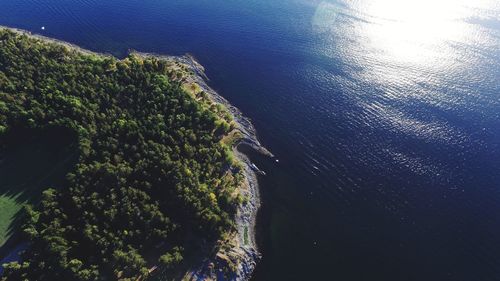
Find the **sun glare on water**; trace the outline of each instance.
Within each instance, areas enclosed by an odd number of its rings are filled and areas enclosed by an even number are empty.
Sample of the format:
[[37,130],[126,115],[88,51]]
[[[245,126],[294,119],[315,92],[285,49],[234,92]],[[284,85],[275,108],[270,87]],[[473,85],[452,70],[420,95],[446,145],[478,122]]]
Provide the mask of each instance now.
[[423,104],[442,110],[463,109],[481,111],[479,99],[488,99],[473,88],[461,82],[484,84],[495,80],[494,74],[483,72],[484,65],[496,63],[494,55],[498,53],[500,38],[491,26],[500,23],[500,0],[339,0],[334,2],[324,1],[318,4],[311,23],[313,32],[321,38],[321,44],[316,44],[316,51],[321,53],[323,58],[340,61],[343,68],[348,74],[347,78],[334,74],[329,76],[344,88],[357,90],[347,91],[350,100],[359,106],[352,116],[367,116],[363,121],[378,127],[383,126],[389,129],[428,140],[463,143],[465,139],[459,129],[449,126],[448,121],[437,118],[424,117],[418,112]]
[[406,0],[377,0],[371,1],[365,6],[367,16],[373,20],[374,24],[368,25],[361,32],[365,34],[372,46],[383,51],[387,55],[396,60],[419,63],[438,58],[446,47],[445,43],[464,40],[464,36],[470,35],[468,31],[469,27],[462,19],[467,16],[467,11],[464,5],[456,0],[440,0],[436,1],[430,0],[410,1]]
[[[313,19],[313,28],[322,32],[344,33],[348,31],[350,36],[356,37],[361,48],[360,52],[375,52],[389,62],[394,63],[426,64],[448,59],[454,55],[451,44],[458,42],[467,42],[473,45],[477,42],[485,42],[483,35],[468,22],[469,17],[477,14],[481,7],[487,7],[493,5],[490,0],[476,0],[470,5],[470,1],[460,0],[358,0],[339,3],[323,2],[318,5],[316,13]],[[337,21],[339,15],[345,15],[362,20],[351,25],[351,30]],[[339,25],[343,25],[343,30],[336,30]],[[343,36],[337,33],[332,36]]]

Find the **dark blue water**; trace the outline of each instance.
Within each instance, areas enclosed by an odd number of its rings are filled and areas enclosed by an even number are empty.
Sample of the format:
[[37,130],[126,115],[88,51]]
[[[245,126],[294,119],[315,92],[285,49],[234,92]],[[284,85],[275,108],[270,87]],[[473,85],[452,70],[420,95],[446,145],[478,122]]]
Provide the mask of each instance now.
[[467,281],[500,280],[500,5],[497,1],[363,0],[352,1],[278,0],[75,0],[0,0],[0,24],[21,28],[71,42],[93,50],[123,56],[129,49],[166,54],[192,53],[206,68],[212,86],[254,120],[262,142],[281,160],[278,164],[254,155],[253,159],[269,173],[261,179],[264,203],[259,222],[259,239],[264,257],[255,274],[255,280],[366,280],[397,281],[406,280]]

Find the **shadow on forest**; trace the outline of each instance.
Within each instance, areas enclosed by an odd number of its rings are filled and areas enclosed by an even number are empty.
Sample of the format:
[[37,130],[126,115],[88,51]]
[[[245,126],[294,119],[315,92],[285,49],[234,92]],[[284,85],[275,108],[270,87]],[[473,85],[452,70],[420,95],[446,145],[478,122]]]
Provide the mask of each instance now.
[[50,187],[58,189],[64,186],[66,175],[76,163],[78,158],[75,135],[66,129],[52,128],[41,131],[30,129],[19,129],[9,130],[11,131],[0,139],[0,259],[8,254],[9,250],[16,246],[20,241],[18,235],[13,235],[19,228],[24,204],[37,204],[41,197],[42,191]]

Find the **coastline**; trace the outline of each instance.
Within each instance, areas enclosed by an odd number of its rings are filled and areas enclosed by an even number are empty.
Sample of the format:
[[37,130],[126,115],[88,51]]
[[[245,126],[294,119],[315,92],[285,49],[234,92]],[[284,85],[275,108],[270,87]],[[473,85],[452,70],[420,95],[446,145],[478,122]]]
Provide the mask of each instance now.
[[[269,157],[275,157],[272,153],[262,146],[258,140],[255,129],[249,118],[245,117],[238,108],[232,105],[223,97],[208,86],[206,82],[208,78],[205,75],[203,66],[196,61],[192,56],[187,55],[180,57],[171,57],[172,59],[189,66],[189,70],[193,71],[193,75],[190,75],[190,79],[199,86],[207,93],[213,102],[224,105],[228,109],[237,125],[237,130],[243,135],[233,147],[233,152],[243,166],[245,178],[242,188],[243,194],[249,200],[239,206],[236,217],[237,240],[233,248],[227,253],[216,253],[216,259],[228,259],[239,262],[235,276],[230,280],[249,280],[254,269],[261,256],[257,246],[256,237],[256,222],[257,212],[261,205],[259,185],[257,177],[257,173],[252,167],[252,163],[248,157],[236,149],[239,144],[244,144],[248,145],[257,151]],[[217,271],[216,268],[209,270],[204,266],[192,269],[191,276],[197,276],[196,280],[209,280],[214,277],[205,273]],[[221,263],[216,261],[209,261],[203,265],[206,265],[211,263],[216,265]],[[221,280],[220,276],[215,280]]]
[[[230,268],[231,274],[230,280],[249,280],[256,265],[261,256],[257,248],[255,228],[257,212],[260,206],[260,197],[257,173],[261,171],[255,167],[246,155],[237,150],[237,146],[241,144],[248,145],[258,152],[270,157],[275,156],[261,145],[257,137],[256,131],[250,119],[244,116],[239,109],[232,105],[223,97],[207,85],[208,79],[204,72],[204,68],[191,55],[177,56],[170,56],[132,51],[128,53],[144,57],[153,57],[183,66],[189,70],[185,84],[195,84],[208,95],[209,99],[216,104],[220,104],[227,109],[236,125],[235,131],[239,132],[240,136],[232,146],[233,153],[242,165],[244,174],[244,179],[240,191],[247,201],[239,205],[235,219],[236,235],[228,241],[231,248],[227,250],[220,250],[214,254],[203,258],[202,264],[192,265],[182,279],[194,280],[224,280],[219,273]],[[108,57],[113,57],[112,55],[90,51],[71,43],[37,34],[24,30],[0,25],[0,29],[5,29],[47,42],[61,45],[80,53]]]
[[235,240],[229,242],[233,246],[230,251],[219,251],[211,257],[207,257],[201,264],[193,266],[185,275],[183,280],[226,280],[216,273],[229,265],[228,263],[237,263],[237,268],[230,280],[240,281],[249,280],[261,256],[256,241],[256,221],[257,213],[261,203],[259,186],[257,176],[258,171],[252,168],[252,163],[246,155],[237,150],[237,145],[246,144],[256,151],[269,157],[275,157],[272,153],[260,144],[254,127],[250,119],[244,116],[242,112],[214,90],[207,85],[208,78],[205,74],[204,68],[192,55],[170,56],[132,51],[130,53],[145,57],[153,57],[179,64],[186,67],[190,72],[185,83],[198,85],[208,96],[212,102],[223,105],[230,113],[237,126],[236,130],[242,134],[232,149],[239,162],[243,164],[243,169],[245,177],[240,191],[244,197],[248,198],[247,202],[239,205],[235,219],[237,235]]

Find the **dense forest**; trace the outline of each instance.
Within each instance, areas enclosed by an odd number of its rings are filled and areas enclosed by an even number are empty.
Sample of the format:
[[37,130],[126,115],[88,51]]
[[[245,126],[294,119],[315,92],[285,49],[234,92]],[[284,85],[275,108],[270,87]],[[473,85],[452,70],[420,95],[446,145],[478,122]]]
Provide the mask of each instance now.
[[202,92],[197,94],[188,93],[183,86],[183,70],[173,68],[170,62],[152,57],[130,55],[122,60],[107,56],[81,52],[64,45],[49,42],[0,28],[0,145],[6,146],[6,139],[14,140],[19,132],[52,132],[55,137],[72,137],[79,159],[67,175],[63,186],[44,186],[41,202],[25,208],[25,213],[19,235],[30,241],[30,246],[22,255],[22,261],[8,264],[2,280],[145,280],[152,266],[157,265],[172,271],[181,263],[190,243],[197,240],[213,241],[233,228],[233,219],[237,206],[243,201],[237,190],[244,174],[232,158],[231,148],[221,140],[235,127],[225,110],[211,103]]

